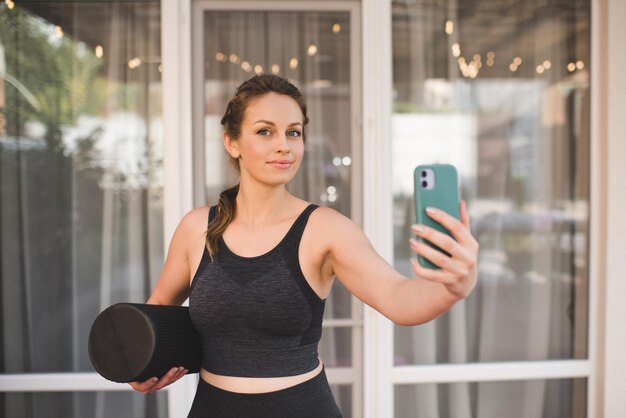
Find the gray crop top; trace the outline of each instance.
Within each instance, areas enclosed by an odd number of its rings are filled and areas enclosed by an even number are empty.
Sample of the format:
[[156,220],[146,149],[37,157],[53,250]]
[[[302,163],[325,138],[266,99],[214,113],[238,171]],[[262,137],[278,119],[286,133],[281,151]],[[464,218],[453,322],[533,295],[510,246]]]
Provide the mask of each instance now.
[[[322,331],[322,321],[325,303],[308,284],[301,270],[298,258],[299,244],[310,213],[319,206],[311,203],[299,216],[281,242],[269,252],[255,257],[241,257],[230,251],[221,237],[219,241],[219,249],[212,264],[206,247],[191,285],[189,305],[191,320],[201,337],[203,354],[202,364],[204,369],[215,374],[245,377],[279,377],[301,374],[313,370],[319,365],[318,346]],[[209,223],[213,219],[216,207],[212,206],[209,213]]]

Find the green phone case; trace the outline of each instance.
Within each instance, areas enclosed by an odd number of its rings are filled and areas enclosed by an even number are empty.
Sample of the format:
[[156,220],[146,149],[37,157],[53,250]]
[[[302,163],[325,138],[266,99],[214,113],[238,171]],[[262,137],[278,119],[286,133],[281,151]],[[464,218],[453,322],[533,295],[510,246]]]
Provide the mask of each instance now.
[[[417,224],[418,223],[445,233],[450,236],[452,236],[450,232],[440,224],[428,216],[425,210],[428,207],[434,207],[444,211],[456,218],[460,219],[458,174],[456,168],[449,164],[433,164],[431,165],[420,165],[415,168],[414,173],[414,194],[416,217]],[[418,261],[424,267],[434,269],[441,269],[423,257],[418,254]],[[418,240],[422,241],[434,248],[444,252],[435,245],[418,237]],[[427,170],[427,177],[423,177],[423,172]],[[430,188],[425,187],[423,183],[425,181]]]

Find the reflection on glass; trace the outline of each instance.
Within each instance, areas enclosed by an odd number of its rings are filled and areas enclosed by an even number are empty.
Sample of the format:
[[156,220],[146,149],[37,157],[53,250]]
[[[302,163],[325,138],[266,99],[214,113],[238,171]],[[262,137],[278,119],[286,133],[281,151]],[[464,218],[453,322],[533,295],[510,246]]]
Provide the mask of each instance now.
[[326,367],[352,367],[352,327],[324,327],[319,347],[319,354],[323,361]]
[[26,393],[14,392],[0,395],[0,399],[5,408],[2,412],[7,414],[2,416],[23,418],[42,417],[85,418],[89,417],[108,418],[168,418],[167,394],[164,390],[150,395],[144,395],[137,392],[43,392]]
[[334,398],[341,412],[343,417],[352,417],[352,385],[331,385],[331,389]]
[[[1,373],[93,371],[87,352],[88,331],[98,312],[113,303],[123,301],[145,301],[162,265],[162,186],[160,40],[160,7],[158,2],[16,2],[12,8],[0,3],[0,238],[2,313],[0,317]],[[53,395],[23,395],[21,399],[33,401],[23,408],[32,412],[54,406]],[[81,406],[93,410],[88,396],[76,395],[76,399],[86,399]],[[31,416],[13,412],[9,407],[7,416]]]
[[394,112],[393,116],[394,266],[406,275],[414,278],[409,262],[410,225],[415,221],[412,170],[418,164],[442,162],[454,163],[460,172],[462,197],[468,202],[473,234],[480,241],[479,282],[472,296],[435,321],[416,328],[395,326],[395,364],[454,363],[492,361],[586,358],[587,339],[589,163],[589,65],[590,2],[581,0],[546,7],[533,2],[517,2],[514,8],[484,0],[470,5],[460,2],[453,7],[430,0],[413,3],[393,1]]
[[556,379],[554,380],[541,380],[443,384],[398,385],[394,387],[395,396],[394,408],[396,417],[435,418],[547,418],[561,417],[582,418],[586,417],[587,379]]

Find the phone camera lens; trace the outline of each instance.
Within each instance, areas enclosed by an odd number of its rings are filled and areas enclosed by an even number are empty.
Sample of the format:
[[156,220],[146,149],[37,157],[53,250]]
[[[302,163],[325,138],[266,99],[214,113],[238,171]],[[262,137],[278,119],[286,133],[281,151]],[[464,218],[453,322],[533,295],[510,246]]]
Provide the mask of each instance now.
[[427,173],[424,169],[421,173],[421,177],[424,178],[427,176]]
[[422,181],[421,183],[423,188],[427,187],[428,184],[427,181]]

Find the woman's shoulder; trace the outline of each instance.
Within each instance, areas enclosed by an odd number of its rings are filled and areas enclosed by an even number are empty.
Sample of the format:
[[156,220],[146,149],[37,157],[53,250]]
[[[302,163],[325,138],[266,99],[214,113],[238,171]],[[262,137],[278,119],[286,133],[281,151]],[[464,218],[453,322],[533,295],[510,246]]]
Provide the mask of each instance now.
[[207,226],[208,222],[208,218],[209,212],[211,205],[206,205],[198,207],[192,209],[185,214],[181,220],[179,225],[183,230],[190,231],[197,231],[199,228],[205,230]]
[[340,212],[332,208],[320,206],[311,213],[309,222],[313,223],[314,228],[325,236],[330,238],[335,237],[340,234],[351,234],[360,232],[360,228],[351,219]]

